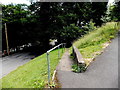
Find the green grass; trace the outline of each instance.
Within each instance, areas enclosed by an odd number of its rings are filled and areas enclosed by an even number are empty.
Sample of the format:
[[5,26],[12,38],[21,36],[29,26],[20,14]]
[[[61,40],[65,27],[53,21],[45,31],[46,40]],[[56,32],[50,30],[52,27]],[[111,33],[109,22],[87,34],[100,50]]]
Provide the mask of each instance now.
[[[2,88],[42,88],[46,86],[48,77],[47,74],[47,66],[46,53],[42,55],[38,57],[37,57],[34,59],[30,61],[22,66],[19,67],[14,71],[10,73],[1,79],[2,81]],[[60,59],[58,59],[58,50],[53,50],[55,51],[50,52],[50,58],[51,74],[51,78],[55,69]],[[60,57],[61,57],[63,53],[62,54],[62,49],[60,49]]]
[[118,26],[116,26],[116,22],[109,22],[93,31],[90,32],[83,37],[74,42],[73,45],[75,45],[79,50],[83,56],[83,58],[92,58],[94,57],[94,53],[97,52],[101,51],[103,48],[102,48],[103,46],[102,45],[106,42],[110,42],[110,40],[116,37],[116,33],[118,32]]
[[[93,45],[95,46],[90,46],[80,49],[79,49],[81,53],[84,58],[90,58],[94,57],[94,52],[96,52],[101,51],[102,47],[101,45]],[[86,51],[87,51],[87,52],[86,53]]]

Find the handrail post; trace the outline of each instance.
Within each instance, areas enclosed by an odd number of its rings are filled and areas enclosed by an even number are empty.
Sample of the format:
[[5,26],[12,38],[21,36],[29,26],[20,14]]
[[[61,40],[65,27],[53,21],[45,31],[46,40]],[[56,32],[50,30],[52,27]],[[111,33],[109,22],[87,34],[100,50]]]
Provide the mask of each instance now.
[[60,58],[60,54],[59,47],[58,45],[58,60]]
[[63,52],[64,47],[63,46],[64,44],[62,42],[62,54]]
[[73,45],[72,46],[72,54],[75,60],[74,50]]
[[46,55],[47,53],[47,58],[48,70],[48,86],[50,83],[50,62],[49,53],[47,51]]
[[64,43],[64,51],[65,49],[66,43]]
[[58,60],[60,57],[60,50],[59,49],[62,44],[63,50],[65,49],[65,43],[62,43],[58,45],[51,49],[46,52],[47,58],[48,71],[48,87],[50,84],[50,78],[51,80],[50,76],[51,78],[50,71],[50,60],[49,53],[53,50],[57,48],[58,48]]

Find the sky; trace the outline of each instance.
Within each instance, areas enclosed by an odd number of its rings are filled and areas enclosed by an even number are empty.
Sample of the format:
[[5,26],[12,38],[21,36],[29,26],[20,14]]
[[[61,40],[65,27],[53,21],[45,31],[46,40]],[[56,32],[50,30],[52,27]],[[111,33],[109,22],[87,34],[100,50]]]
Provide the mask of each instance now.
[[[0,3],[4,4],[8,4],[12,3],[17,4],[24,4],[22,3],[29,5],[30,5],[30,4],[29,0],[1,0]],[[109,3],[111,3],[115,0],[109,0]]]
[[109,0],[108,4],[109,4],[115,1],[116,0]]
[[29,5],[30,5],[30,4],[29,0],[3,0],[1,1],[0,2],[0,3],[4,4],[8,4],[12,3],[17,4],[24,4],[22,3]]

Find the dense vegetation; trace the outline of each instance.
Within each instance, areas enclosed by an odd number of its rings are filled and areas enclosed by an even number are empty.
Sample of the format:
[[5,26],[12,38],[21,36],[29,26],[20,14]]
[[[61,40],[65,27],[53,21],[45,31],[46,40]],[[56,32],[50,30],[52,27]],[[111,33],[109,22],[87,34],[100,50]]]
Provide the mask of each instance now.
[[89,23],[90,21],[94,22],[96,26],[100,26],[103,22],[101,19],[102,16],[104,16],[107,9],[107,2],[91,2],[93,3],[87,2],[80,2],[82,3],[74,2],[70,3],[70,2],[35,2],[31,3],[31,5],[20,4],[14,5],[13,4],[7,5],[2,5],[3,14],[2,15],[3,24],[2,28],[3,46],[3,50],[6,50],[6,42],[4,28],[4,23],[8,24],[7,25],[8,32],[9,46],[11,48],[16,48],[17,50],[18,46],[20,46],[26,44],[31,43],[35,45],[39,45],[37,47],[44,49],[39,51],[45,51],[49,49],[49,40],[52,39],[57,39],[59,44],[60,43],[63,42],[67,43],[67,46],[70,46],[73,40],[74,40],[80,37],[85,34],[86,34],[87,31],[89,31]]
[[111,19],[112,20],[116,21],[120,21],[120,0],[118,3],[117,1],[114,5],[110,6],[110,11],[109,16]]
[[93,57],[94,59],[97,55],[101,54],[101,52],[104,48],[105,47],[105,43],[107,43],[111,42],[111,39],[115,38],[117,34],[118,30],[119,28],[120,30],[120,25],[119,25],[115,22],[111,22],[107,23],[101,27],[100,27],[95,30],[91,32],[90,32],[83,37],[74,42],[73,46],[74,45],[78,48],[87,64],[89,63],[88,59],[90,60],[91,58],[91,61]]
[[120,9],[120,1],[118,2],[113,3],[115,4],[111,4],[109,5],[107,10],[105,16],[104,16],[100,19],[103,20],[106,24],[106,22],[115,21],[119,22],[120,20],[120,11],[119,13]]
[[[5,22],[7,24],[9,47],[18,49],[18,46],[24,45],[30,43],[34,46],[37,46],[34,48],[32,48],[31,52],[34,52],[36,50],[42,53],[49,49],[50,47],[49,43],[51,38],[52,39],[57,39],[58,43],[64,42],[67,43],[67,47],[70,47],[73,42],[73,41],[78,40],[78,41],[74,43],[80,51],[82,54],[84,58],[91,58],[94,56],[93,53],[98,51],[102,49],[102,44],[106,42],[115,37],[116,30],[119,30],[114,27],[116,23],[114,22],[105,24],[107,21],[120,21],[120,2],[118,2],[114,5],[110,6],[109,10],[107,10],[107,2],[71,2],[73,3],[67,2],[32,2],[31,5],[19,4],[15,5],[11,4],[7,5],[1,5],[2,7],[3,12],[2,17],[2,39],[3,45],[2,49],[6,51],[5,25],[4,27]],[[22,66],[17,69],[1,79],[4,81],[2,82],[3,88],[36,88],[40,88],[45,86],[47,81],[47,67],[46,58],[46,54],[44,54],[34,59]],[[57,50],[56,50],[52,52],[51,53],[51,76],[58,63],[57,54],[56,56]],[[104,24],[104,25],[102,27],[103,22]]]

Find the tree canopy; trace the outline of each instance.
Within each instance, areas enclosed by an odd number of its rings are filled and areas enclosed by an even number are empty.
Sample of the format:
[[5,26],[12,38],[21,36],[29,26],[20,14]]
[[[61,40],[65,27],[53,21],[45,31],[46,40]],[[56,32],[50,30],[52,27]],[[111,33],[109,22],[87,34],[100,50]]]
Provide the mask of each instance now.
[[111,20],[120,21],[120,1],[118,2],[117,2],[112,6],[111,7],[110,14]]
[[2,5],[3,14],[2,16],[3,24],[2,28],[3,34],[2,32],[3,38],[3,50],[6,49],[6,42],[4,28],[4,23],[8,24],[7,25],[8,32],[9,44],[10,48],[16,47],[22,45],[29,43],[40,45],[42,47],[46,50],[50,49],[49,44],[49,40],[52,39],[57,39],[59,44],[60,43],[63,42],[67,43],[68,46],[70,46],[72,42],[76,39],[80,37],[89,31],[89,28],[84,28],[84,26],[88,26],[91,20],[95,23],[96,26],[100,26],[103,22],[102,23],[101,17],[105,15],[107,2],[91,2],[93,3],[87,2],[32,2],[31,5],[19,4],[15,5],[11,4],[7,5]]

